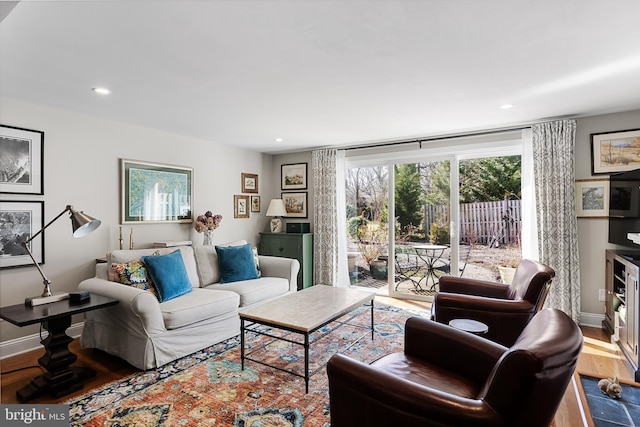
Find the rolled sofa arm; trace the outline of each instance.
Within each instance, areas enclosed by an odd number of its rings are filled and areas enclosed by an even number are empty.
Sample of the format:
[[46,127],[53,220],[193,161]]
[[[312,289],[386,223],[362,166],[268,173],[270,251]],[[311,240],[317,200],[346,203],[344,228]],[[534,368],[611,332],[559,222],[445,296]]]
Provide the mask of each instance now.
[[145,334],[149,336],[166,332],[165,324],[161,313],[158,299],[150,292],[114,282],[94,277],[83,281],[79,284],[79,289],[85,291],[111,298],[119,300],[119,304],[111,307],[119,312],[129,323],[129,327],[137,329],[141,334]]
[[289,282],[289,291],[297,291],[297,277],[300,267],[299,261],[296,259],[263,255],[259,255],[259,259],[261,272],[263,277],[279,277],[287,279]]

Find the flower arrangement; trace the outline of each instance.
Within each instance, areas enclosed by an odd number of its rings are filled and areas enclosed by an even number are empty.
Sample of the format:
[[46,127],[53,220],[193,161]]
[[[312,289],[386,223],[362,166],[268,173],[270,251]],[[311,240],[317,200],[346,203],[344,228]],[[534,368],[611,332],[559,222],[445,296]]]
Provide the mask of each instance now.
[[197,232],[200,233],[210,230],[214,230],[217,229],[223,217],[219,214],[213,215],[211,211],[207,211],[204,215],[199,215],[196,219],[194,223],[194,227]]

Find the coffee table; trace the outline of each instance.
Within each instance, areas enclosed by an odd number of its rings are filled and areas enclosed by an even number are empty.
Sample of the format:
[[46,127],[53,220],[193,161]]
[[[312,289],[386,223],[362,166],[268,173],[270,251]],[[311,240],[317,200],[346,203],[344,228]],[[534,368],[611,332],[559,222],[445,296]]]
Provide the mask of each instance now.
[[[244,371],[245,359],[305,378],[306,394],[309,390],[309,378],[319,370],[309,373],[309,353],[310,345],[325,336],[332,331],[325,333],[311,341],[310,335],[321,328],[351,312],[362,305],[369,305],[371,309],[371,325],[370,330],[372,341],[374,337],[374,301],[375,293],[371,292],[320,285],[316,285],[293,293],[256,306],[240,310],[239,314],[241,322],[241,364]],[[271,365],[263,361],[252,358],[251,354],[262,349],[272,341],[257,349],[247,353],[245,349],[245,335],[246,331],[299,345],[304,346],[304,375],[294,371]],[[303,341],[291,339],[270,333],[259,326],[266,326],[303,335]],[[355,340],[347,349],[369,333],[369,327],[367,332]],[[339,324],[344,324],[350,321],[354,316]]]

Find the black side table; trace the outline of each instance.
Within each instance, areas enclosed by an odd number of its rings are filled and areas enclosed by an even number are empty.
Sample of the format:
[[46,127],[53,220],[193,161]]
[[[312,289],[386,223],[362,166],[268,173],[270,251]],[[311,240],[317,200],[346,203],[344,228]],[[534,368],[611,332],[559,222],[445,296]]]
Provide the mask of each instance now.
[[46,373],[35,378],[28,384],[16,392],[19,401],[25,402],[42,395],[48,393],[55,397],[60,397],[81,389],[83,380],[95,376],[95,371],[87,367],[70,367],[77,359],[76,355],[69,351],[68,346],[73,339],[66,334],[66,330],[71,324],[72,315],[106,307],[118,304],[118,300],[92,294],[89,300],[78,303],[73,303],[67,300],[31,307],[20,304],[0,308],[0,317],[20,327],[32,324],[41,323],[50,334],[40,342],[45,346],[45,354],[38,361],[40,365],[46,369]]

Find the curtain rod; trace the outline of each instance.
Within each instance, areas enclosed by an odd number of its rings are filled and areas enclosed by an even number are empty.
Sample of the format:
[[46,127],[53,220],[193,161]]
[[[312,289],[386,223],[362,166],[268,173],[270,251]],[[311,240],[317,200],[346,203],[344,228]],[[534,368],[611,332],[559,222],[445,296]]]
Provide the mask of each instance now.
[[391,146],[401,145],[414,143],[418,143],[422,149],[422,142],[427,142],[444,140],[475,136],[479,136],[523,130],[531,127],[530,125],[528,126],[522,126],[507,128],[503,128],[494,130],[490,130],[460,134],[435,137],[411,139],[370,145],[363,145],[341,148],[341,150],[349,151],[352,150],[366,149]]

